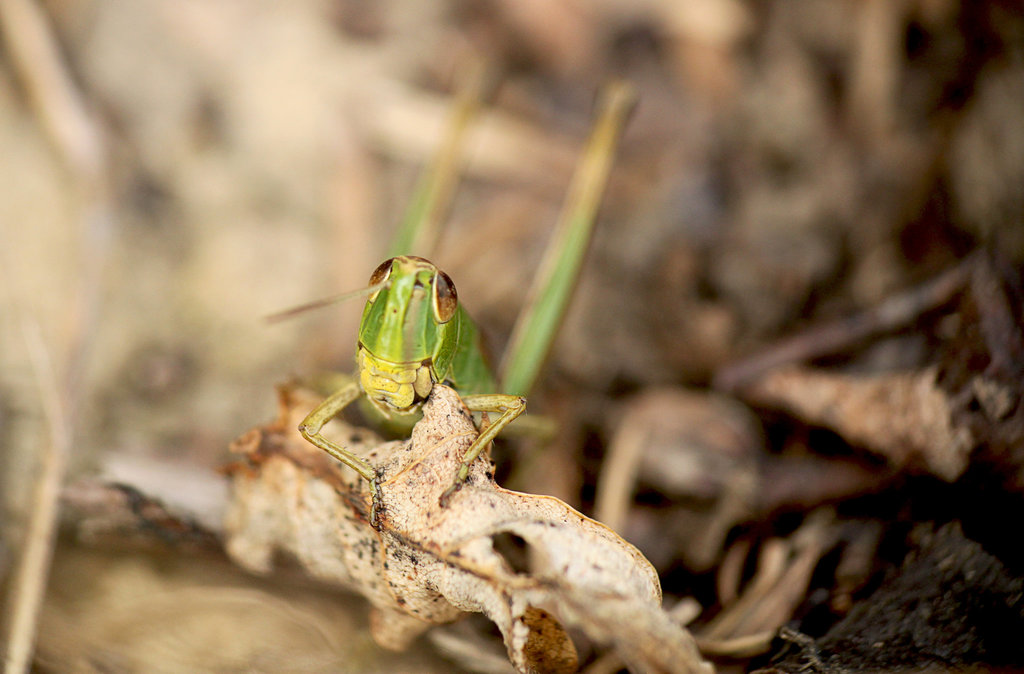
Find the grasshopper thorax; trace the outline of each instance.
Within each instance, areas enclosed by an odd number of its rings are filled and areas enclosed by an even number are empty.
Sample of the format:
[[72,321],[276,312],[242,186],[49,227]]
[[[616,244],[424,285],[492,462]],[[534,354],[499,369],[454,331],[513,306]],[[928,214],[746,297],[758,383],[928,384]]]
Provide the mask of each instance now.
[[430,262],[422,258],[410,256],[400,256],[385,261],[372,274],[369,285],[383,284],[367,301],[360,326],[357,359],[360,385],[370,400],[380,408],[406,411],[418,406],[428,395],[433,383],[447,378],[458,341],[459,329],[462,318],[454,285],[449,277]]

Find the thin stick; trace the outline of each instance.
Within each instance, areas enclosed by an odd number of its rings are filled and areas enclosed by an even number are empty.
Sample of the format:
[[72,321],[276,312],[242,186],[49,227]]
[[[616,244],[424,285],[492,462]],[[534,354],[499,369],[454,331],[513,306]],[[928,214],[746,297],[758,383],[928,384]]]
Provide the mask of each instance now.
[[615,531],[622,531],[626,523],[628,513],[632,504],[632,496],[637,479],[641,459],[650,437],[648,415],[635,415],[622,424],[610,445],[610,452],[603,463],[597,483],[595,511],[595,518]]
[[858,4],[853,35],[850,86],[846,106],[847,121],[871,143],[881,144],[891,137],[895,116],[902,58],[902,38],[906,23],[907,3],[884,0],[866,0]]
[[57,39],[43,10],[34,0],[0,0],[0,31],[13,68],[26,91],[34,112],[85,197],[85,211],[81,220],[82,268],[77,294],[68,305],[69,325],[67,347],[56,367],[46,346],[38,323],[15,307],[30,363],[39,387],[49,438],[41,447],[40,467],[21,554],[15,570],[10,598],[5,672],[19,674],[30,669],[35,643],[38,615],[44,596],[55,543],[59,495],[67,464],[80,388],[80,375],[90,349],[92,329],[99,317],[100,283],[111,239],[112,227],[106,139],[65,67]]
[[10,602],[12,608],[7,642],[8,648],[5,658],[5,671],[12,674],[28,671],[32,657],[35,639],[37,615],[44,595],[55,542],[59,494],[70,449],[70,429],[50,356],[37,323],[23,315],[20,321],[21,331],[39,389],[49,434],[49,442],[42,444],[41,474],[38,479],[21,554],[13,579]]
[[721,369],[714,377],[713,387],[720,390],[734,392],[749,384],[771,369],[784,365],[804,361],[833,353],[872,336],[890,332],[910,323],[922,314],[948,303],[958,291],[965,287],[978,258],[973,255],[964,259],[956,266],[924,284],[890,297],[878,306],[842,319],[824,324],[780,341],[759,353]]
[[103,136],[89,115],[86,105],[63,64],[57,42],[42,8],[32,0],[0,0],[0,22],[6,54],[10,59],[46,132],[65,160],[78,173],[96,179],[104,174],[106,149]]

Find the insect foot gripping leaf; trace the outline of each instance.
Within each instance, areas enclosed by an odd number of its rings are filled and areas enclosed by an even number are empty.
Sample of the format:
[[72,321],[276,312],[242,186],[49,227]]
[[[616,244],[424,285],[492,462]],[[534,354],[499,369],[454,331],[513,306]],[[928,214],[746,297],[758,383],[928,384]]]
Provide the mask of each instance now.
[[[654,672],[711,672],[711,666],[700,658],[692,637],[661,609],[657,574],[641,553],[606,527],[583,516],[555,498],[510,492],[495,485],[486,457],[473,462],[466,484],[443,509],[437,502],[478,431],[455,391],[437,384],[409,441],[380,444],[365,432],[335,422],[334,437],[379,468],[382,505],[379,531],[368,525],[370,491],[364,481],[303,441],[294,429],[313,403],[294,391],[282,391],[282,416],[275,424],[248,432],[232,446],[247,459],[229,470],[234,488],[226,523],[228,551],[238,563],[259,572],[270,572],[275,550],[289,553],[314,577],[358,591],[372,603],[371,630],[383,647],[400,649],[432,625],[451,622],[466,612],[482,612],[498,625],[512,663],[521,672],[574,672],[577,656],[564,628],[577,627],[595,641],[611,645],[633,669]],[[526,544],[528,563],[513,563],[501,554],[495,542],[510,539]]]

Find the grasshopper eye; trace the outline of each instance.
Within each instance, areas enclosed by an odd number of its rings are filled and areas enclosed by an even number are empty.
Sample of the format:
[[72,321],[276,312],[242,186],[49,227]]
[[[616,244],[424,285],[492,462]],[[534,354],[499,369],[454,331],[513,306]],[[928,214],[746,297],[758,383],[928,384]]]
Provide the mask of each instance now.
[[442,271],[438,270],[435,276],[433,286],[433,305],[435,317],[438,322],[443,324],[451,320],[455,313],[458,303],[456,288],[450,277]]
[[390,258],[379,265],[372,273],[369,282],[370,286],[376,285],[386,280],[390,274],[394,260],[394,258]]

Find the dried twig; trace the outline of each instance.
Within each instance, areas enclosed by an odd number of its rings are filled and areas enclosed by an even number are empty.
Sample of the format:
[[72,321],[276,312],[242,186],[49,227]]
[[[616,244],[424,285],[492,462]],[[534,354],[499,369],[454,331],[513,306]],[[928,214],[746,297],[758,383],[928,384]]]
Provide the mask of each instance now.
[[890,136],[895,115],[895,94],[900,73],[902,30],[906,21],[904,4],[887,0],[869,0],[858,6],[857,27],[851,78],[851,90],[847,105],[847,118],[870,140],[881,142]]
[[85,197],[85,211],[82,222],[82,272],[76,298],[68,303],[71,322],[64,353],[54,359],[46,347],[38,323],[23,313],[19,321],[41,396],[50,441],[43,445],[39,475],[20,559],[17,566],[11,597],[5,672],[26,672],[32,660],[38,612],[44,595],[55,538],[60,487],[66,471],[67,455],[71,446],[79,389],[79,373],[89,350],[89,335],[98,315],[100,279],[110,239],[112,218],[107,181],[107,150],[101,127],[95,123],[63,62],[57,40],[41,7],[31,0],[0,0],[0,26],[6,51],[26,91],[39,122],[72,172]]
[[754,456],[763,443],[756,421],[744,406],[723,396],[671,388],[658,388],[639,394],[624,409],[621,421],[604,460],[597,483],[595,513],[598,519],[614,529],[625,530],[638,482],[653,487],[670,497],[695,498],[708,505],[699,516],[701,523],[692,527],[671,526],[681,538],[676,545],[689,569],[709,569],[720,553],[727,534],[734,525],[750,516],[752,504],[757,502],[759,475]]
[[37,323],[23,316],[20,323],[26,348],[38,384],[49,435],[49,442],[42,444],[41,473],[37,482],[21,556],[16,567],[11,588],[10,606],[11,610],[4,670],[11,673],[24,672],[29,668],[35,640],[36,620],[44,593],[55,540],[59,490],[64,475],[71,442],[69,421],[61,398],[54,368]]
[[77,174],[88,176],[93,180],[102,180],[105,172],[105,144],[99,129],[91,118],[84,101],[62,61],[56,38],[41,7],[32,0],[0,0],[0,22],[6,53],[18,74],[44,129],[66,162]]
[[768,371],[782,365],[805,361],[839,351],[872,336],[892,331],[909,324],[923,313],[944,305],[967,284],[978,259],[976,255],[970,255],[954,267],[926,283],[893,296],[879,305],[857,314],[808,330],[772,345],[760,353],[726,367],[716,373],[713,384],[716,389],[733,392],[742,388]]
[[766,651],[779,627],[789,619],[806,591],[812,574],[820,559],[834,544],[837,533],[832,521],[833,515],[829,509],[821,509],[810,514],[799,530],[788,540],[769,539],[761,549],[757,573],[749,585],[738,598],[697,633],[698,648],[705,654],[733,657],[745,657]]
[[113,539],[117,544],[170,547],[177,551],[220,551],[219,531],[209,529],[189,516],[176,512],[159,500],[148,495],[131,485],[83,480],[67,485],[62,491],[61,499],[64,510],[62,522],[75,528],[79,537],[89,541]]

